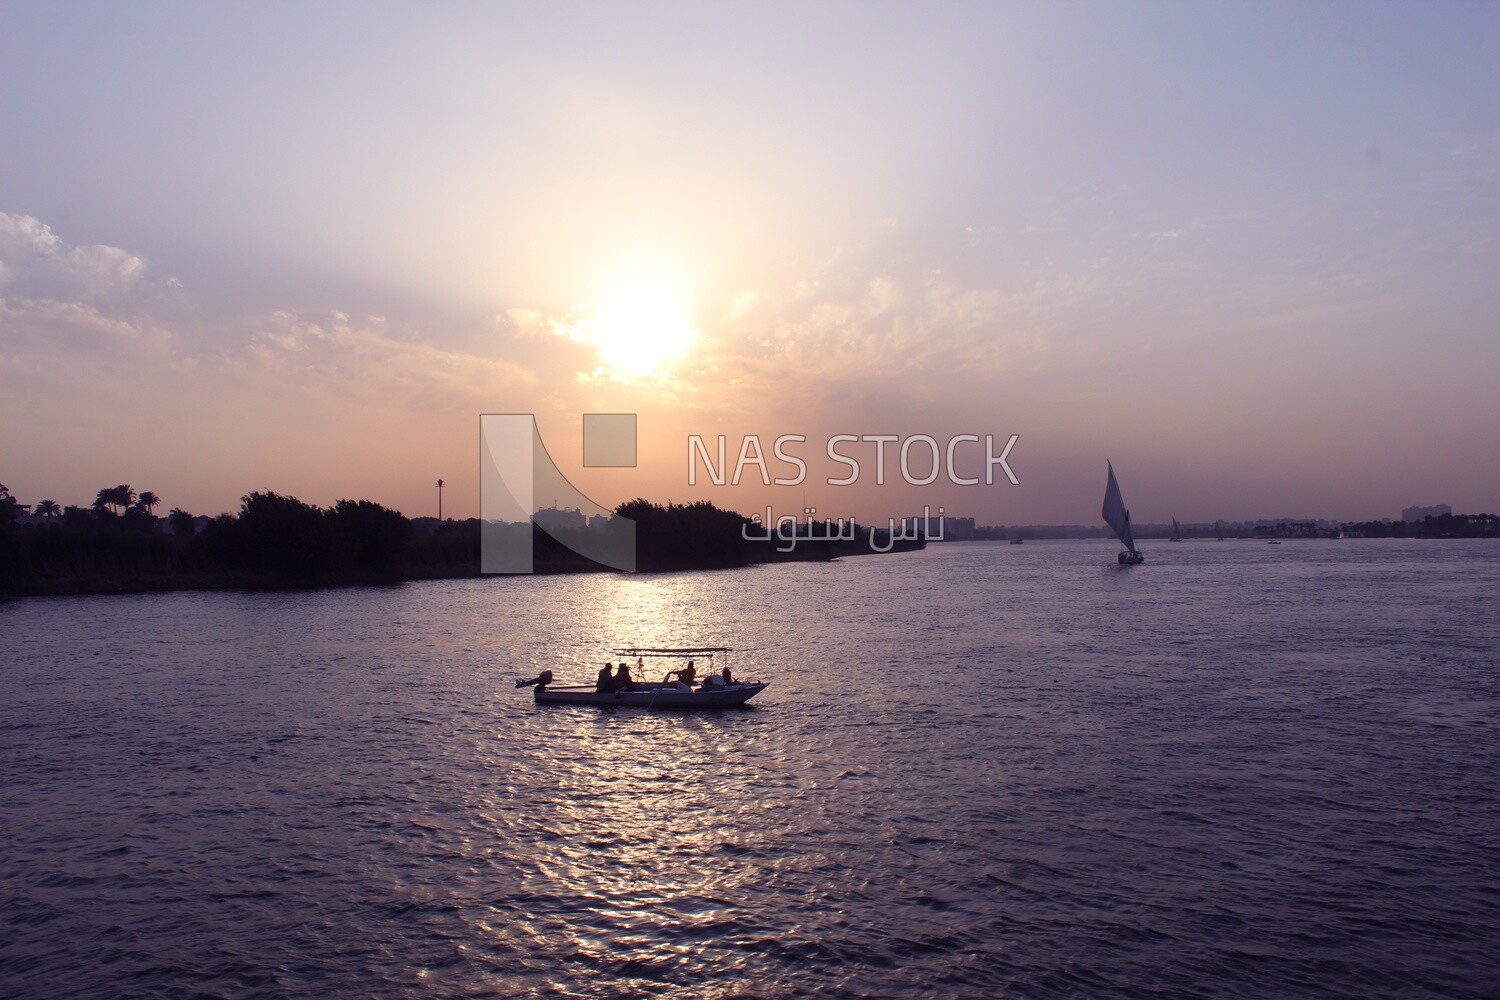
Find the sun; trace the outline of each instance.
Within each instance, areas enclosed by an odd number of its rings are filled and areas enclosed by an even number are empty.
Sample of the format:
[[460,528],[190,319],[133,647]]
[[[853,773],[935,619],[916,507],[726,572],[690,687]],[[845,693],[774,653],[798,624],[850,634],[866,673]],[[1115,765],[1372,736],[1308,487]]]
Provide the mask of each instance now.
[[695,341],[696,334],[690,323],[687,297],[680,286],[665,275],[642,270],[634,270],[617,276],[602,288],[590,328],[590,337],[602,366],[622,381],[665,377],[673,365],[684,357]]

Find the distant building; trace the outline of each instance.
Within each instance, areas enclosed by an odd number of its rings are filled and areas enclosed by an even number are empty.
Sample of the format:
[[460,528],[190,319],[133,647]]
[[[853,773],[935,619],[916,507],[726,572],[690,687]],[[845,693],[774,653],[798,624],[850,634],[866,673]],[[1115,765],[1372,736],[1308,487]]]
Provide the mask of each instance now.
[[962,518],[945,515],[931,515],[925,518],[921,515],[901,519],[900,530],[911,535],[919,532],[934,541],[945,540],[968,540],[974,538],[976,527],[975,518]]
[[976,520],[971,517],[945,517],[944,521],[946,537],[953,540],[968,540],[974,537],[976,529]]
[[1429,516],[1436,518],[1452,514],[1452,506],[1445,504],[1438,504],[1431,506],[1414,506],[1403,509],[1401,519],[1409,523],[1418,522]]
[[587,521],[586,516],[577,508],[560,508],[554,507],[538,509],[533,516],[534,523],[547,530],[570,529],[581,529],[586,527]]

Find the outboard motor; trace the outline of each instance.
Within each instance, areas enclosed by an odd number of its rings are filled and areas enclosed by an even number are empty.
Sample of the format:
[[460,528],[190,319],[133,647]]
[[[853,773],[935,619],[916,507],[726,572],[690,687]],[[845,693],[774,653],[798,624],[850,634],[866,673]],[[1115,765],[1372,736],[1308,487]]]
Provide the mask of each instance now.
[[543,670],[536,678],[528,680],[520,680],[516,681],[516,688],[529,687],[535,686],[538,689],[545,689],[548,684],[553,680],[553,673],[549,670]]

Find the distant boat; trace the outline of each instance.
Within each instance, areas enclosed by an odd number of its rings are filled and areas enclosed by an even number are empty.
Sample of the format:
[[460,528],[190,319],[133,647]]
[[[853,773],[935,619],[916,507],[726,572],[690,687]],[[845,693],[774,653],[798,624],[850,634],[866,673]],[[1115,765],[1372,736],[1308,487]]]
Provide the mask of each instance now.
[[1172,519],[1173,527],[1172,534],[1169,541],[1176,542],[1180,542],[1184,540],[1181,531],[1180,526],[1177,520],[1174,518]]
[[1111,464],[1107,461],[1108,475],[1106,492],[1102,509],[1102,516],[1126,550],[1118,554],[1117,560],[1120,565],[1135,565],[1143,563],[1144,557],[1135,547],[1131,528],[1129,511],[1125,507],[1122,495]]
[[1009,544],[1014,545],[1019,545],[1024,543],[1024,539],[1020,537],[1014,537],[1010,539]]

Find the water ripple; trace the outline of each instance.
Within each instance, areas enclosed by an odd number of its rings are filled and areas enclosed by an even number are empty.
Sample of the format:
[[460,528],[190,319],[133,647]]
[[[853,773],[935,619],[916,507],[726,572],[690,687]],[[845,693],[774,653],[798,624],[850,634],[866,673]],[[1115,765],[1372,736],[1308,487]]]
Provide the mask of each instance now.
[[[1134,572],[1107,566],[1107,546],[1060,542],[1025,546],[950,545],[920,554],[729,573],[443,582],[307,594],[186,594],[18,602],[0,611],[0,990],[7,996],[349,996],[760,997],[1025,996],[1487,996],[1499,993],[1500,858],[1500,630],[1493,612],[1500,557],[1484,543],[1173,546]],[[753,709],[702,716],[537,708],[509,682],[544,668],[585,680],[610,644],[708,642],[740,646],[737,673],[774,680]]]

